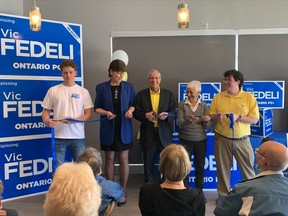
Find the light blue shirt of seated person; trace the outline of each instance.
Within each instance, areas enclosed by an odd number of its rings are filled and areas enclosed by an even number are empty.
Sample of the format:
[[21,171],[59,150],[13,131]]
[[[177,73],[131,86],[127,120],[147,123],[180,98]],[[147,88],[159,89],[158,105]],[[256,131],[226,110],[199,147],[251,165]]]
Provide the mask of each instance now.
[[108,205],[113,201],[119,202],[122,198],[124,196],[122,187],[117,183],[109,180],[101,176],[96,176],[96,179],[99,185],[101,186],[102,190],[102,195],[101,197],[102,201],[99,210],[99,216],[103,216],[105,212]]

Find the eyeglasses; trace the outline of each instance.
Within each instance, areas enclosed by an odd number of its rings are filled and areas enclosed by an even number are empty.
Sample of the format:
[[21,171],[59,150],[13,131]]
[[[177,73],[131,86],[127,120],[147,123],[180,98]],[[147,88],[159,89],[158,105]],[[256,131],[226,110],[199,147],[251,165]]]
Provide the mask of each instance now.
[[266,158],[264,154],[263,156],[263,154],[259,152],[259,148],[255,148],[255,150],[254,151],[256,155],[257,153],[261,155],[262,157]]

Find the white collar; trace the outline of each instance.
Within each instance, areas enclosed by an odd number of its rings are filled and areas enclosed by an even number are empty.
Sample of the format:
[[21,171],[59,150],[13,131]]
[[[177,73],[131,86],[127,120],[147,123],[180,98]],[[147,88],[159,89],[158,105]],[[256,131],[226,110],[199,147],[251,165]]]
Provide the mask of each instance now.
[[283,177],[284,175],[282,171],[276,171],[266,170],[264,171],[263,171],[253,177],[252,179],[255,178],[263,176],[277,174],[281,174]]
[[[186,99],[184,103],[187,104],[191,105],[190,101],[187,99]],[[200,101],[199,97],[196,104],[201,104],[201,99]]]

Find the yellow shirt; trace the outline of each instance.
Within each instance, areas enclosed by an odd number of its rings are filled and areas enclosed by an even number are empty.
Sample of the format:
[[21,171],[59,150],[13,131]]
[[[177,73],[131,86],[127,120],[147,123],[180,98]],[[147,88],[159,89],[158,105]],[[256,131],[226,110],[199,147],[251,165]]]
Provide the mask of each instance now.
[[[215,95],[212,101],[209,111],[210,115],[222,113],[223,114],[227,114],[234,113],[240,115],[244,117],[249,117],[259,119],[259,114],[258,103],[254,97],[251,93],[245,92],[241,89],[237,95],[235,96],[230,95],[227,91],[224,91]],[[232,128],[230,128],[230,121],[229,117],[223,116],[222,120],[216,121],[216,125],[214,131],[226,137],[233,138]],[[234,138],[240,138],[251,134],[250,124],[243,123],[238,121],[234,122]]]
[[[151,88],[150,91],[150,95],[152,107],[153,111],[158,115],[158,110],[160,98],[160,87],[158,91],[159,92],[154,93],[156,92],[151,91]],[[158,127],[158,125],[157,120],[154,124],[154,127]]]

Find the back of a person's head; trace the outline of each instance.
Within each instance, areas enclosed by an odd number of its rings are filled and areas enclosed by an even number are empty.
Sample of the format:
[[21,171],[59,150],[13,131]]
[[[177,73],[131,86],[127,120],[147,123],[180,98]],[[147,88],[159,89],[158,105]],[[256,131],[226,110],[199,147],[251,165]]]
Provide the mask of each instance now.
[[58,167],[53,177],[53,180],[46,197],[44,205],[44,210],[45,216],[98,216],[98,211],[101,201],[101,189],[95,180],[94,176],[90,167],[87,163],[64,163]]
[[282,171],[288,168],[288,151],[287,147],[280,143],[278,143],[274,141],[267,141],[260,145],[259,152],[265,157],[266,161],[266,165],[268,170],[277,171]]
[[166,147],[165,147],[163,151],[161,152],[160,157],[159,171],[168,179],[172,181],[178,181],[182,180],[190,173],[191,169],[191,163],[189,159],[189,156],[185,148],[181,145],[172,144]]
[[81,154],[77,160],[78,164],[80,162],[87,162],[92,169],[95,177],[96,176],[101,174],[102,162],[101,154],[99,151],[92,147],[86,147],[85,151]]

